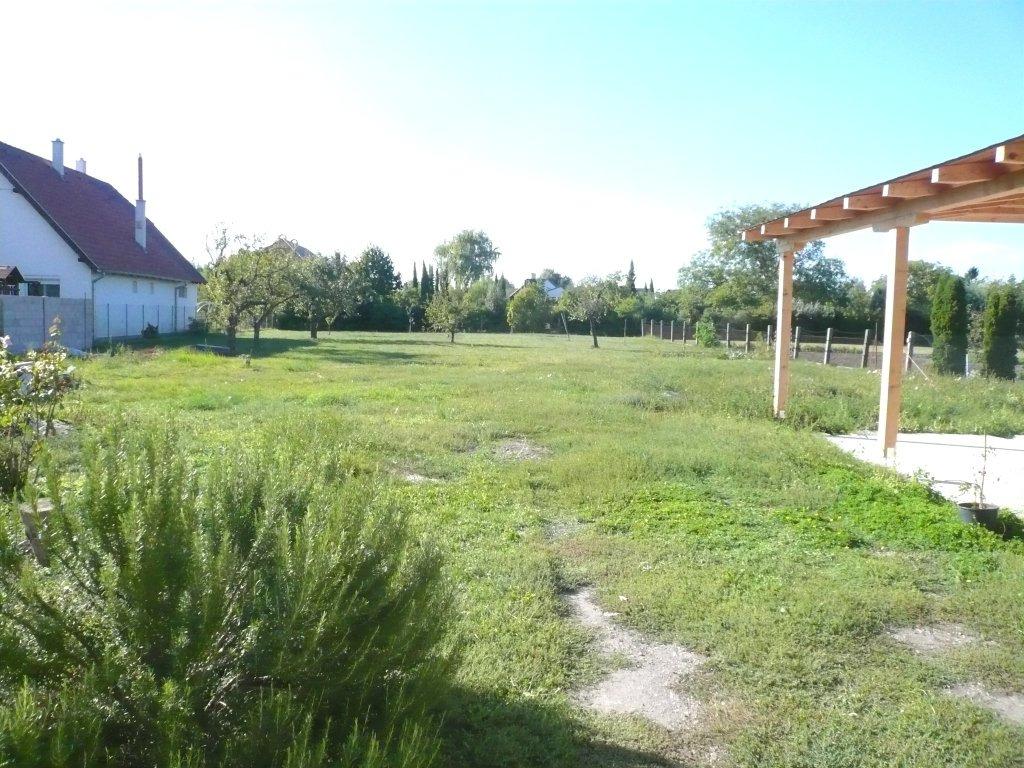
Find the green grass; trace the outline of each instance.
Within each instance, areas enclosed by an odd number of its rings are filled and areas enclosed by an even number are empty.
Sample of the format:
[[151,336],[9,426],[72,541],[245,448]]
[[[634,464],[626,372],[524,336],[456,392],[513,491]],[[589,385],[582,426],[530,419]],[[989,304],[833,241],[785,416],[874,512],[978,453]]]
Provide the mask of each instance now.
[[[297,334],[271,334],[248,366],[243,361],[190,352],[186,342],[85,362],[79,429],[63,449],[69,462],[80,437],[126,410],[144,419],[173,418],[200,457],[249,434],[273,434],[277,440],[341,451],[346,472],[379,479],[383,491],[412,512],[414,526],[439,541],[455,588],[459,635],[465,649],[453,694],[444,702],[444,763],[454,766],[659,765],[663,759],[697,763],[714,743],[726,765],[848,766],[1014,765],[1024,751],[1024,733],[969,705],[940,695],[942,686],[972,679],[997,690],[1024,690],[1024,539],[962,527],[950,506],[890,474],[854,462],[813,432],[872,428],[877,415],[878,374],[795,362],[787,423],[771,419],[771,362],[647,339],[604,339],[598,351],[586,339],[517,335],[460,335],[455,346],[432,334],[330,334],[313,343]],[[572,706],[571,691],[597,673],[597,661],[561,606],[560,591],[585,581],[631,625],[659,638],[680,642],[710,657],[696,688],[714,712],[699,733],[673,737],[639,721],[591,716]],[[1024,385],[991,382],[911,379],[905,389],[905,430],[1024,433]],[[886,627],[939,620],[963,622],[993,641],[934,658],[916,657],[888,640]],[[495,456],[494,447],[509,437],[523,438],[551,452],[536,461],[513,462]],[[570,520],[581,524],[569,537],[551,538],[550,527]],[[442,481],[412,485],[397,478],[411,471]]]

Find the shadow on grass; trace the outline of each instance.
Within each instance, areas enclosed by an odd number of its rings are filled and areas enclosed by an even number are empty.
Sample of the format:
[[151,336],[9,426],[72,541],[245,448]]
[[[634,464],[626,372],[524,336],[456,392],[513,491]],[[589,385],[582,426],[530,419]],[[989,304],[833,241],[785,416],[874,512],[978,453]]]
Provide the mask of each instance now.
[[571,766],[591,768],[651,768],[674,765],[670,761],[652,752],[609,744],[587,730],[582,723],[570,717],[563,708],[536,700],[528,701],[510,701],[496,696],[459,689],[452,693],[442,732],[441,764],[454,767],[493,768],[508,766],[535,766],[539,768],[560,768]]

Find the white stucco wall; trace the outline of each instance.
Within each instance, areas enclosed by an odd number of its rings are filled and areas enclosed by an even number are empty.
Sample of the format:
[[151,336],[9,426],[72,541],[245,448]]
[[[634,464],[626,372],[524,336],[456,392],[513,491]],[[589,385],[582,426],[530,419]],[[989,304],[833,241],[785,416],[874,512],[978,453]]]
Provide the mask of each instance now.
[[184,284],[178,282],[120,275],[107,275],[95,283],[95,331],[97,339],[139,336],[146,325],[151,324],[159,328],[160,334],[186,330],[189,322],[194,317],[197,300],[197,285],[186,284],[185,297],[176,297],[176,288]]
[[26,280],[59,281],[62,298],[91,298],[91,285],[92,273],[88,266],[78,260],[78,256],[42,216],[31,205],[21,194],[17,194],[6,177],[0,175],[0,264],[16,266]]

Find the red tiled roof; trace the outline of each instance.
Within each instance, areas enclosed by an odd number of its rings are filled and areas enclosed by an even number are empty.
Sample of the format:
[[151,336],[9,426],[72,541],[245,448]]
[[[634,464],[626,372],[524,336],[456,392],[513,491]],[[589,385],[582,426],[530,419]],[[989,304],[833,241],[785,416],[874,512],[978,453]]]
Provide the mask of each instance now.
[[134,238],[134,206],[109,184],[67,167],[62,178],[47,160],[0,142],[0,171],[78,254],[80,259],[97,271],[198,283],[204,282],[202,276],[152,223],[147,220],[147,249],[142,249]]

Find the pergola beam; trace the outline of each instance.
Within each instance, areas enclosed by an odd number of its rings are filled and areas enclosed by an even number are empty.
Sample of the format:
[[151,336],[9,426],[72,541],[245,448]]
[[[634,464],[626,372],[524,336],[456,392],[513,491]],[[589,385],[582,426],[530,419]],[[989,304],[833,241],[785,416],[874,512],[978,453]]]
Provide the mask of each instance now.
[[961,184],[974,183],[991,180],[1001,174],[1004,170],[994,163],[984,162],[972,162],[936,167],[931,171],[931,183],[936,184]]
[[995,152],[995,162],[999,163],[1017,165],[1024,165],[1024,141],[1015,141],[996,147]]
[[904,181],[895,181],[884,184],[882,188],[882,198],[917,198],[931,196],[940,188],[928,180],[908,180]]

